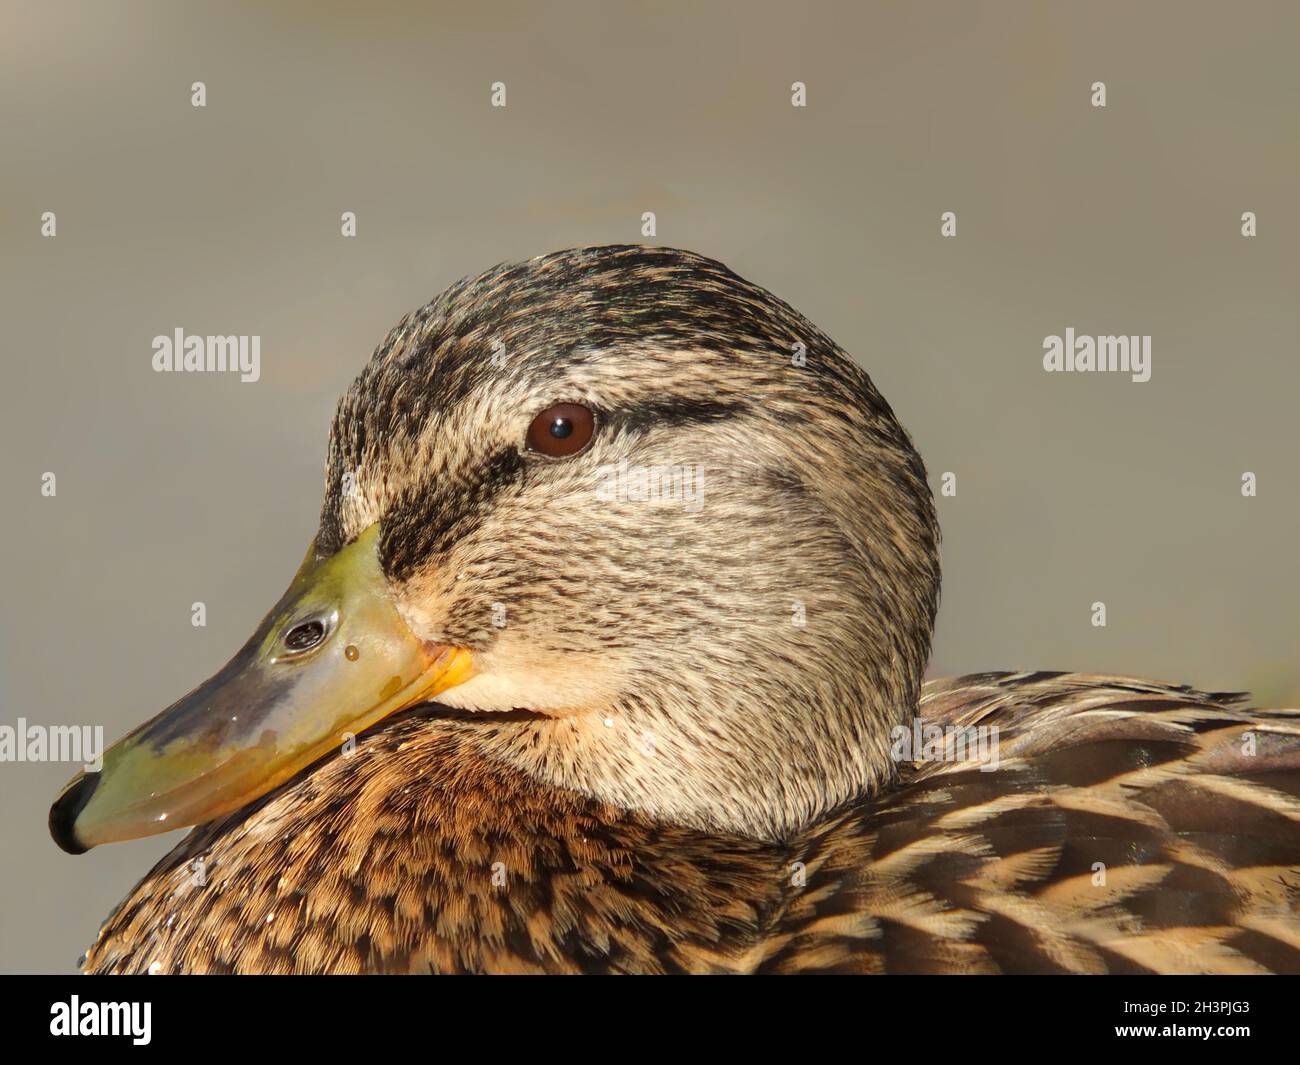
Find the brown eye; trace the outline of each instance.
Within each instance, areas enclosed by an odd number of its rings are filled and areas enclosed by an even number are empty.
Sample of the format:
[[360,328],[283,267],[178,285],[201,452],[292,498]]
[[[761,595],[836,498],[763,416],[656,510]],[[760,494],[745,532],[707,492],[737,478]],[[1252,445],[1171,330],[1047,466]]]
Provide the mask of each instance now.
[[592,438],[594,427],[594,416],[590,409],[582,405],[570,403],[560,403],[547,408],[536,416],[528,429],[526,443],[528,449],[555,458],[567,457],[576,454],[585,448]]

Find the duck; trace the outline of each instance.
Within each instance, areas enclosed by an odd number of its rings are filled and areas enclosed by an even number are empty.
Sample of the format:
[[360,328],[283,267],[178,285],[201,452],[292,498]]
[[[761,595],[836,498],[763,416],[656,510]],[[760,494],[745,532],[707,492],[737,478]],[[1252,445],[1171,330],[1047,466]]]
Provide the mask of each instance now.
[[1004,671],[925,681],[940,588],[940,529],[922,457],[865,370],[791,305],[707,257],[666,247],[620,245],[572,249],[494,268],[455,284],[395,325],[339,402],[331,425],[320,525],[291,584],[245,645],[213,678],[108,748],[99,771],[79,773],[50,808],[50,834],[67,853],[192,826],[107,919],[80,964],[87,973],[1300,973],[1300,711],[1252,709],[1246,696],[1097,674]]

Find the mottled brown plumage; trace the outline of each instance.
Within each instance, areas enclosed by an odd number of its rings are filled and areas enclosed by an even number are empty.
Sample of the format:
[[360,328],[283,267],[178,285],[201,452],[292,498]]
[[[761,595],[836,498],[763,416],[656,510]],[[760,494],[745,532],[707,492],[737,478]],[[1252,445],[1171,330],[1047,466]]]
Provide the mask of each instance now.
[[[937,527],[921,461],[882,397],[834,344],[785,304],[705,258],[667,249],[620,247],[562,252],[464,281],[397,326],[341,403],[333,428],[318,551],[329,555],[379,521],[383,568],[404,618],[423,639],[469,647],[482,672],[429,705],[399,714],[239,813],[196,830],[151,872],[104,926],[85,963],[95,972],[1098,972],[1300,972],[1300,714],[1243,709],[1240,698],[1101,676],[993,673],[921,685],[938,592]],[[595,495],[598,469],[620,462],[704,467],[706,495],[698,510]],[[582,456],[552,463],[520,449],[530,417],[556,401],[588,403],[598,414],[598,437]],[[916,714],[929,724],[999,728],[997,770],[960,750],[899,753],[891,747]]]
[[[1002,723],[1003,767],[985,774],[974,761],[908,765],[903,787],[838,812],[784,844],[666,825],[521,778],[496,766],[482,748],[481,727],[460,717],[417,710],[366,737],[350,758],[337,757],[249,812],[197,832],[161,862],[107,924],[86,965],[99,972],[974,972],[1300,972],[1295,852],[1297,720],[1235,708],[1237,699],[1109,677],[992,674],[931,683],[921,705],[926,721]],[[1247,730],[1259,737],[1253,760],[1239,753]]]

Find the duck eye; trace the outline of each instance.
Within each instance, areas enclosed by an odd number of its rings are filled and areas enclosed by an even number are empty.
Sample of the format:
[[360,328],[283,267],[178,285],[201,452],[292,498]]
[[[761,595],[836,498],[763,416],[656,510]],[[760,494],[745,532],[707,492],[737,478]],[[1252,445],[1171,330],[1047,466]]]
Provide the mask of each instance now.
[[559,403],[545,409],[534,418],[527,432],[526,444],[528,449],[555,458],[567,457],[582,451],[591,440],[594,430],[594,416],[592,411],[583,405],[570,403]]
[[284,645],[288,651],[299,652],[311,649],[321,642],[325,634],[325,624],[318,620],[310,620],[298,624],[289,629],[284,636]]

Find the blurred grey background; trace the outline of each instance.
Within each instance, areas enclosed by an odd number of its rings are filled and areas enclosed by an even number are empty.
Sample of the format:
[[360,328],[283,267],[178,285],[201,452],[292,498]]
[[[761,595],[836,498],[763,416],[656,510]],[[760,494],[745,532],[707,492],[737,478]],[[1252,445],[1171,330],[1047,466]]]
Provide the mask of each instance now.
[[[1300,7],[1287,3],[568,4],[77,4],[45,1],[0,4],[0,401],[4,595],[0,600],[0,723],[102,724],[110,742],[221,666],[284,588],[315,528],[331,407],[391,324],[454,280],[499,262],[581,244],[639,241],[641,212],[657,212],[659,242],[712,255],[794,304],[862,361],[915,437],[933,476],[956,472],[958,496],[941,500],[946,576],[932,675],[1014,667],[1110,671],[1255,692],[1262,703],[1300,702],[1297,449],[1300,114]],[[69,972],[108,911],[178,835],[63,855],[46,835],[46,808],[75,766],[0,764],[0,970]],[[1043,373],[1042,339],[1065,330],[1153,335],[1153,380]],[[262,335],[262,379],[152,372],[150,339],[174,331]],[[339,236],[342,211],[358,213],[357,238]],[[506,82],[508,107],[489,107],[491,82]],[[1241,497],[1242,471],[1258,474],[1258,498]],[[1258,213],[1259,236],[1239,235],[1244,210]],[[1090,84],[1106,81],[1108,107],[1090,106]],[[791,82],[807,83],[808,107],[790,106]],[[945,210],[958,213],[957,237],[938,235]],[[57,238],[41,238],[43,211],[57,212]],[[1108,627],[1090,625],[1093,601],[1107,602]],[[208,627],[191,627],[192,602],[207,603]],[[207,108],[191,107],[191,83],[206,82]],[[43,472],[57,473],[57,497],[40,495]]]

